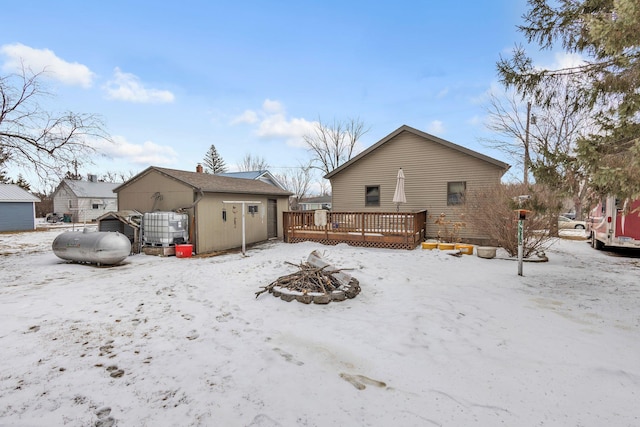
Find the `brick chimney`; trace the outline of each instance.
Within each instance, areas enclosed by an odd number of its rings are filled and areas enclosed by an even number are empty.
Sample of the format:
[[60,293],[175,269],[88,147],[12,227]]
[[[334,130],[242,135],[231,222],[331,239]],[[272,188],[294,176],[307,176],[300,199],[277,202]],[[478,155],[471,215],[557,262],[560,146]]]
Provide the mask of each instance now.
[[198,173],[203,173],[203,168],[201,164],[197,164],[196,171]]

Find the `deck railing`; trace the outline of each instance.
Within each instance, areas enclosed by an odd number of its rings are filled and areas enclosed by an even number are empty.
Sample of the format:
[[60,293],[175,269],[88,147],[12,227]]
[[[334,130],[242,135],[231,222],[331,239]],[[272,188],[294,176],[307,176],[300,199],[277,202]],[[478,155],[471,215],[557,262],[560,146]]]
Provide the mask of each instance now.
[[356,246],[397,248],[402,249],[413,249],[424,240],[426,227],[427,210],[412,212],[342,212],[320,211],[298,211],[284,212],[284,242],[293,243],[303,241],[315,241],[327,244],[345,243]]

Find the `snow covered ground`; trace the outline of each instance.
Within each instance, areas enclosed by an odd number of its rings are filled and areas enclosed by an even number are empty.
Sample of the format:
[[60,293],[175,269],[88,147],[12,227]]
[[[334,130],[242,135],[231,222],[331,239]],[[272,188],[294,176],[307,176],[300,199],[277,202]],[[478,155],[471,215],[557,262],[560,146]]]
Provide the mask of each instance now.
[[[640,259],[596,251],[582,240],[558,240],[546,251],[549,263],[524,263],[524,277],[517,276],[517,262],[471,256],[454,257],[438,250],[391,250],[272,242],[249,249],[247,258],[235,253],[209,258],[183,258],[134,255],[119,266],[101,267],[63,262],[51,252],[51,243],[61,228],[40,232],[0,234],[0,426],[409,426],[640,426]],[[351,268],[363,291],[354,299],[322,305],[285,302],[266,293],[255,299],[255,293],[279,277],[297,270],[286,262],[300,263],[316,248],[337,268]]]

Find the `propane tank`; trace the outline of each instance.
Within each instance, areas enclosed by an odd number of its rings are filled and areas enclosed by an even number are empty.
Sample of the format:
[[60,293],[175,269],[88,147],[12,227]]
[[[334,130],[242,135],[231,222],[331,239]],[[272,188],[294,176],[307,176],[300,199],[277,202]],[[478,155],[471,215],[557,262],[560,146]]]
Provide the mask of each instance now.
[[53,251],[55,255],[62,259],[72,261],[90,263],[101,265],[111,265],[118,264],[130,254],[131,250],[131,244],[128,238],[118,232],[108,232],[90,231],[86,228],[81,232],[63,232],[54,239],[52,246]]

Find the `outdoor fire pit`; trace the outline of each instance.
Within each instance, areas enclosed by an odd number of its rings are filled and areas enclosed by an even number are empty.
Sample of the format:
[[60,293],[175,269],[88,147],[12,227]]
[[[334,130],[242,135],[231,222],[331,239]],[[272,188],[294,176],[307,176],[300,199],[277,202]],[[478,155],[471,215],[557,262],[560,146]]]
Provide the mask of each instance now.
[[313,251],[309,256],[306,262],[298,265],[289,263],[298,267],[299,271],[279,278],[256,293],[256,298],[263,293],[267,292],[288,302],[294,300],[307,304],[313,303],[318,304],[327,304],[332,301],[341,301],[355,297],[361,290],[358,280],[343,271],[345,269],[337,269],[324,261],[317,251]]

